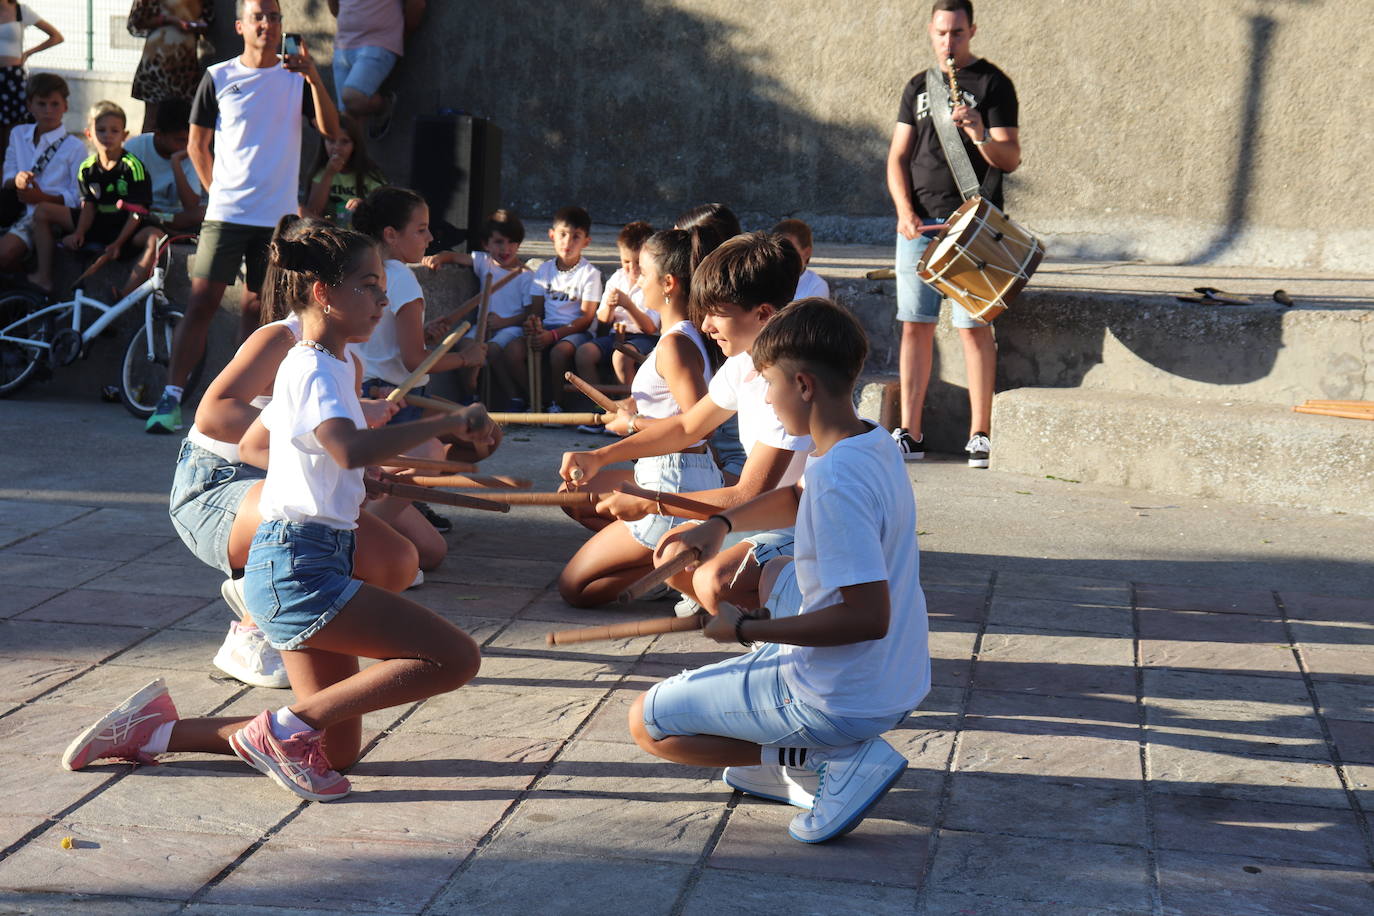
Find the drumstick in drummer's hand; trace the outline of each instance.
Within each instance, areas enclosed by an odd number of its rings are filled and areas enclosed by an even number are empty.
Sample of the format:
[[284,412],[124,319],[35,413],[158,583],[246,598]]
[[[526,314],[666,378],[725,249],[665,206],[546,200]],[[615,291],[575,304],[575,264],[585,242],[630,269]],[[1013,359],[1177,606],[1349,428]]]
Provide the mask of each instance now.
[[700,562],[700,552],[694,549],[686,549],[672,559],[659,566],[631,585],[617,597],[618,602],[622,604],[635,600],[679,573]]
[[386,400],[395,403],[404,397],[442,356],[446,354],[460,340],[470,327],[469,322],[463,322],[454,330],[432,351],[428,354],[424,360],[401,385],[387,395]]
[[620,408],[613,400],[590,384],[571,372],[567,372],[564,379],[572,384],[577,390],[606,412],[615,415]]

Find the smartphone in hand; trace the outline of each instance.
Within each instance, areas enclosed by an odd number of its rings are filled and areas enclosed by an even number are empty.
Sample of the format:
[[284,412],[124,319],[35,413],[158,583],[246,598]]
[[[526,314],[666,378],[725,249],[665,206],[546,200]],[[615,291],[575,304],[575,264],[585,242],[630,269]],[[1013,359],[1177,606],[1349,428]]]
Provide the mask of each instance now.
[[285,57],[293,56],[299,54],[302,43],[302,36],[298,33],[284,33],[282,41],[282,55]]

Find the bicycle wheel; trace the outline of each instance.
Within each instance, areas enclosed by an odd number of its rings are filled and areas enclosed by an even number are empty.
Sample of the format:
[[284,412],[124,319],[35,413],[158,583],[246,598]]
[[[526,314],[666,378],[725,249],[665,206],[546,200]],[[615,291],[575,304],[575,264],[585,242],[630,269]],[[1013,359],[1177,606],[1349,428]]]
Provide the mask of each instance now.
[[[0,298],[0,326],[5,336],[21,338],[47,343],[51,340],[54,328],[53,316],[31,317],[32,313],[42,308],[43,304],[37,297],[24,293],[11,293]],[[32,379],[47,356],[46,348],[0,341],[0,397],[11,395]]]
[[[146,321],[130,335],[121,365],[120,394],[122,402],[131,414],[141,419],[151,416],[166,385],[174,334],[177,325],[183,317],[183,313],[168,303],[156,303],[153,310],[151,339]],[[205,363],[203,355],[190,374],[183,388],[183,403],[187,402],[197,385]]]

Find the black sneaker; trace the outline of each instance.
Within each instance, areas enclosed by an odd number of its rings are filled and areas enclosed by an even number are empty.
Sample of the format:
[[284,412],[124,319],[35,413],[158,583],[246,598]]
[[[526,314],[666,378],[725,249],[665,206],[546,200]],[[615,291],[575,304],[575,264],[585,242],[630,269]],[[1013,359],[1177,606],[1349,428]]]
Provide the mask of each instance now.
[[969,455],[968,463],[969,467],[985,469],[989,467],[990,439],[986,433],[976,432],[970,439],[966,445],[965,450]]
[[442,533],[450,531],[452,527],[451,521],[447,518],[437,513],[427,504],[423,502],[416,501],[412,503],[416,508],[436,530]]
[[891,436],[898,445],[905,461],[913,461],[922,460],[925,455],[923,437],[919,440],[912,437],[905,428],[898,427],[892,431]]

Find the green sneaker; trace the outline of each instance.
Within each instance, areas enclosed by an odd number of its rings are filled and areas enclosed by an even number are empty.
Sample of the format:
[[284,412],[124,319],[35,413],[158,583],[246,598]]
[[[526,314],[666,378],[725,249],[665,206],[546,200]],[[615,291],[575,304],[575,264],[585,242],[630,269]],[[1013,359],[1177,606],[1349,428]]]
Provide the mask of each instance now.
[[153,413],[149,418],[145,427],[145,432],[153,434],[170,434],[181,429],[182,424],[180,403],[165,393],[159,401]]

